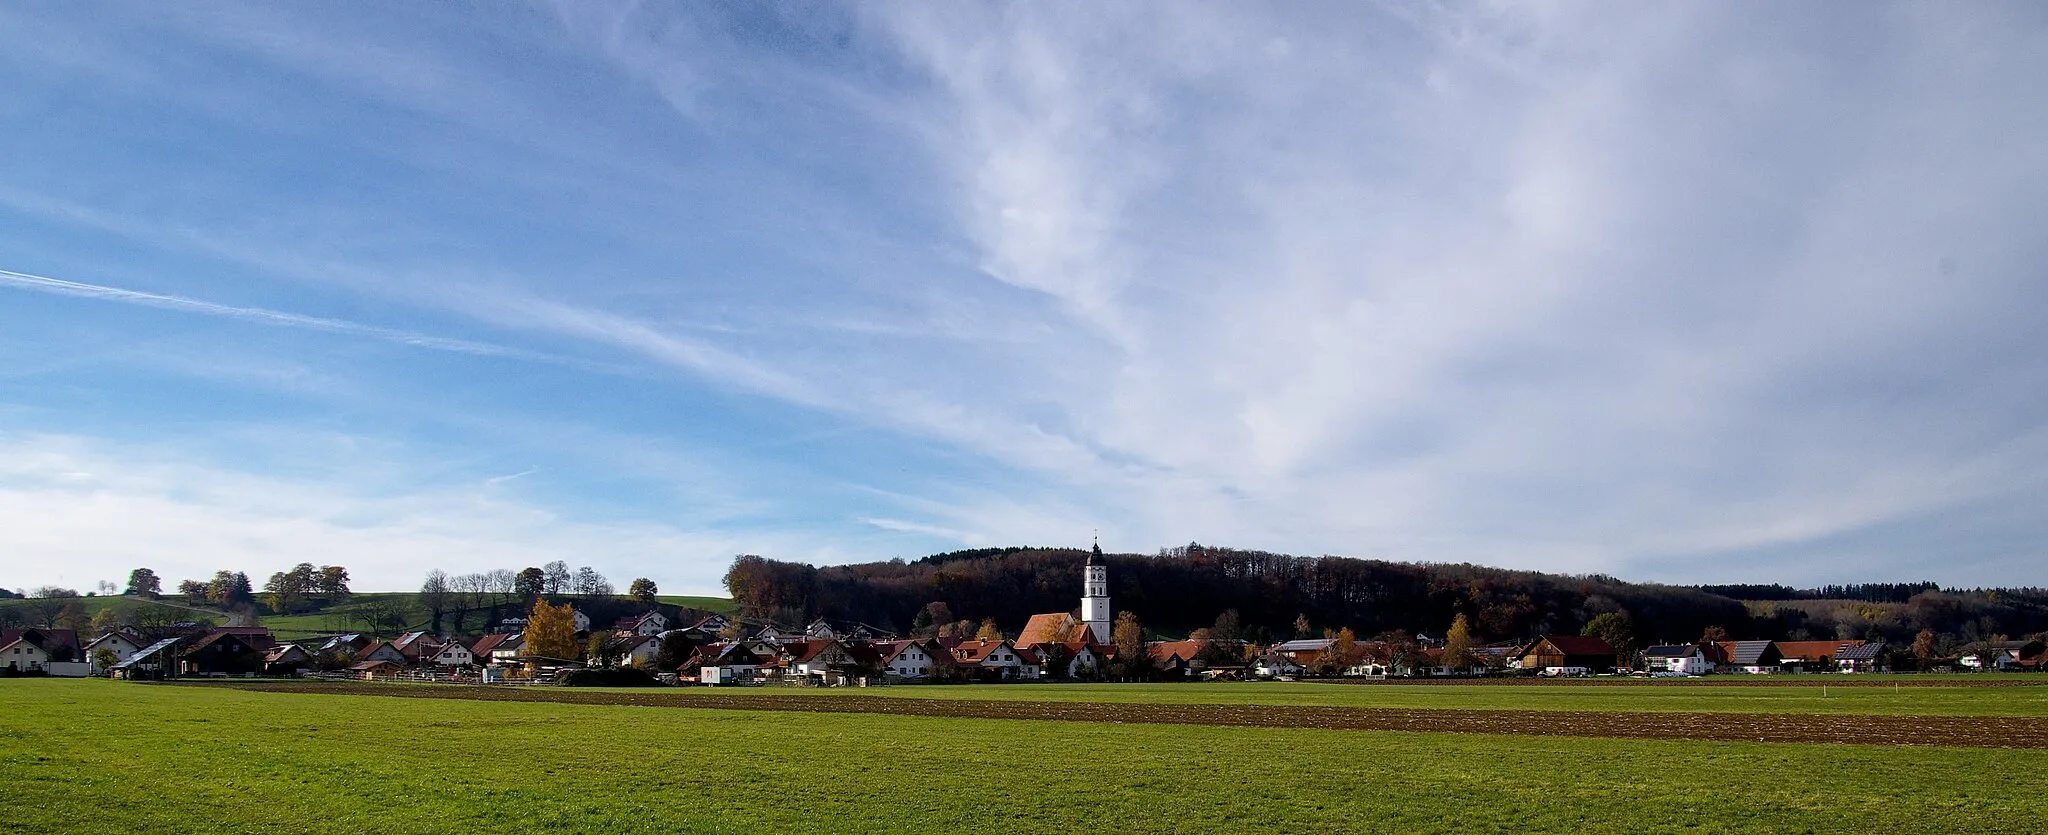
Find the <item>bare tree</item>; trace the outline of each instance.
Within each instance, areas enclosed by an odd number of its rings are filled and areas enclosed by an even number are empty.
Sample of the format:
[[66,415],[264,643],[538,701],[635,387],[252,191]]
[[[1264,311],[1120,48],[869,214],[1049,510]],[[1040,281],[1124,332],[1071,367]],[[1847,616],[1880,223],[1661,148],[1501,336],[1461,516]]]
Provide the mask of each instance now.
[[542,568],[544,580],[543,591],[549,595],[559,595],[568,593],[571,587],[572,577],[565,562],[557,560],[545,564]]
[[452,594],[446,573],[437,568],[428,573],[419,593],[419,601],[430,613],[431,630],[437,633],[441,632],[443,616],[450,607]]
[[454,632],[461,633],[468,613],[486,607],[489,590],[489,582],[487,576],[481,573],[472,573],[457,576],[450,579],[450,607],[455,617]]

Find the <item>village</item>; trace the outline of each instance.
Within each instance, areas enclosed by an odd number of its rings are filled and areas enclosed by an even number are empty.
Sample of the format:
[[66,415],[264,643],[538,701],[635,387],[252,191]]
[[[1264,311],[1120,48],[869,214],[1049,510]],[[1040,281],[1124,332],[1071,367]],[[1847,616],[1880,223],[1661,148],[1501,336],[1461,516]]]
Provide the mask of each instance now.
[[[800,628],[712,613],[681,625],[654,607],[599,629],[573,607],[535,607],[563,612],[569,643],[543,648],[529,642],[526,618],[506,618],[490,634],[470,637],[411,631],[386,638],[356,631],[282,642],[261,626],[202,627],[190,624],[155,637],[120,627],[85,639],[70,629],[30,628],[0,632],[0,673],[13,675],[104,676],[125,679],[279,676],[478,683],[551,683],[577,670],[635,670],[650,684],[831,686],[973,682],[1470,678],[1493,676],[1574,677],[1608,675],[1659,677],[1888,672],[1892,655],[1884,643],[1864,640],[1701,640],[1628,649],[1595,634],[1547,634],[1519,641],[1471,646],[1461,639],[1462,622],[1443,638],[1404,633],[1360,641],[1347,629],[1260,645],[1202,631],[1179,640],[1143,640],[1130,613],[1111,618],[1107,571],[1097,548],[1083,566],[1082,593],[1077,612],[1035,614],[1012,636],[987,621],[974,636],[899,637],[870,626],[817,619]],[[1938,669],[1957,671],[2040,671],[2048,645],[2033,639],[1991,642],[1975,653],[1939,661]]]

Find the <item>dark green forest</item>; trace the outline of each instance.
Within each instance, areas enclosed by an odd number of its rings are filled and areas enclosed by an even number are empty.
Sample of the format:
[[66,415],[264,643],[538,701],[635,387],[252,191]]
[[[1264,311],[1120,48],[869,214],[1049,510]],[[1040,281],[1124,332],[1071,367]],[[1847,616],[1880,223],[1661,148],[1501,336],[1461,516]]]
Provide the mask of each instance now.
[[[1153,634],[1173,637],[1213,624],[1225,610],[1235,610],[1247,638],[1274,640],[1296,636],[1305,622],[1311,634],[1347,626],[1363,637],[1394,631],[1440,635],[1458,614],[1465,615],[1479,640],[1505,641],[1558,632],[1577,633],[1591,618],[1610,611],[1626,615],[1643,641],[1693,641],[1715,626],[1733,638],[1804,639],[1873,639],[1909,644],[1923,628],[1962,641],[2033,634],[2048,627],[2048,589],[1944,590],[1932,583],[1877,583],[1806,590],[1770,585],[1697,587],[1628,582],[1604,575],[1563,575],[1462,564],[1407,563],[1333,556],[1308,557],[1192,544],[1150,554],[1107,554],[1114,608],[1134,612]],[[1077,604],[1085,549],[1011,547],[952,552],[919,559],[820,567],[747,555],[736,558],[725,581],[742,614],[792,624],[823,616],[905,632],[919,612],[936,602],[962,621],[992,620],[1012,632],[1034,613],[1071,611]]]

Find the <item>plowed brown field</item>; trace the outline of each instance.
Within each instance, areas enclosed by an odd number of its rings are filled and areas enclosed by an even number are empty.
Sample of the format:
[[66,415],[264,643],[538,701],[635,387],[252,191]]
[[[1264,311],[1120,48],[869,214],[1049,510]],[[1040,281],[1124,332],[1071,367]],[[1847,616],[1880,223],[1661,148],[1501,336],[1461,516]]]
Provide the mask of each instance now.
[[541,686],[393,685],[348,682],[257,682],[194,685],[270,692],[540,702],[757,711],[827,712],[941,717],[1293,728],[1660,739],[2048,749],[2042,719],[2014,717],[1907,717],[1669,712],[1535,711],[1180,704],[1176,705],[933,699],[847,695],[775,694],[728,694],[698,690],[587,691]]

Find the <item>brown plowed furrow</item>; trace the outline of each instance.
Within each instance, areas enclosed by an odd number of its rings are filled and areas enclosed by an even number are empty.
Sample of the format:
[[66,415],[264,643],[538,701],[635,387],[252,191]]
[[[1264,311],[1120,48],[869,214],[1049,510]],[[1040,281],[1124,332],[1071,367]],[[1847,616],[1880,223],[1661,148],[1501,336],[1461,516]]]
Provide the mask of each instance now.
[[538,686],[400,685],[320,682],[264,682],[240,684],[205,684],[257,691],[735,710],[876,714],[905,716],[1322,729],[1661,739],[2048,749],[2041,719],[2018,717],[1925,717],[1668,712],[1537,711],[1176,704],[1148,704],[936,699],[814,694],[746,694],[667,690],[597,692]]

